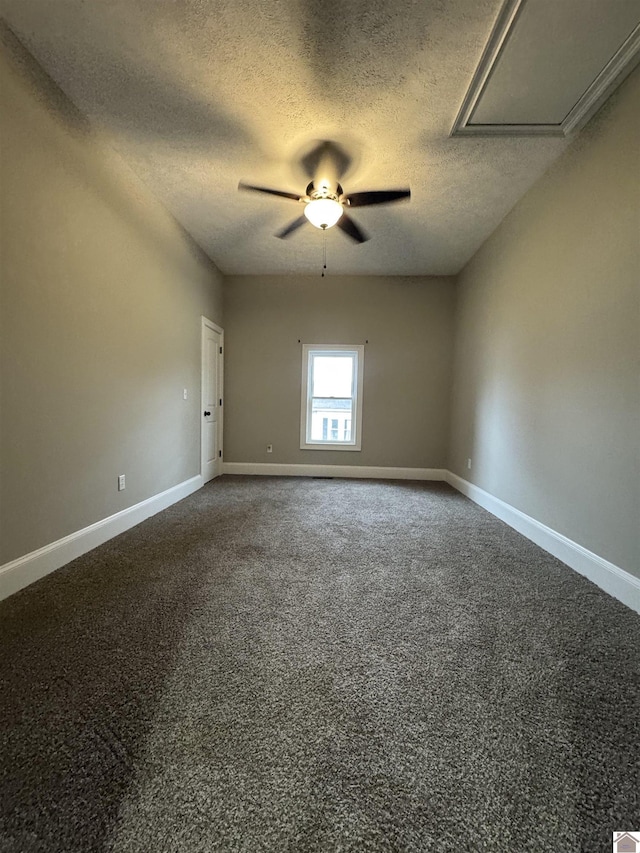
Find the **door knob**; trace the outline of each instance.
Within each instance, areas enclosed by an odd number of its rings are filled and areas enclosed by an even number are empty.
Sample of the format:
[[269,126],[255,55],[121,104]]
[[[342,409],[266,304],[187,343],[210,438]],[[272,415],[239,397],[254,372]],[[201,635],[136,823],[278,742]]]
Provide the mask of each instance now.
[[211,414],[211,412],[209,411],[204,411],[204,416],[210,416]]

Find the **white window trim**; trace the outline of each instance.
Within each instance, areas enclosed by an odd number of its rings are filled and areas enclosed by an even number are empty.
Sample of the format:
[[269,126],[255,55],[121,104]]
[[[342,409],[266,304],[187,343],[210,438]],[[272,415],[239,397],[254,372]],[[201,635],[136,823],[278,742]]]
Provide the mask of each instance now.
[[[300,449],[361,451],[362,425],[363,378],[364,372],[364,345],[342,345],[302,344],[302,385],[301,404]],[[356,354],[355,389],[354,399],[355,411],[352,415],[352,440],[348,443],[317,440],[313,441],[307,439],[308,425],[311,419],[311,399],[308,395],[311,367],[310,352],[319,353],[325,352],[329,353],[344,352]]]

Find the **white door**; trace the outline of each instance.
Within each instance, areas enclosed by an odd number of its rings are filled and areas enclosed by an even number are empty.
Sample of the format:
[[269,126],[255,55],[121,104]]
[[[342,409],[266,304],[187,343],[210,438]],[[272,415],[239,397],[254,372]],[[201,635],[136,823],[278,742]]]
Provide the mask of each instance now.
[[210,321],[202,317],[202,369],[201,392],[201,472],[204,484],[222,473],[222,437],[223,429],[222,410],[223,402],[222,395],[223,373],[223,330]]

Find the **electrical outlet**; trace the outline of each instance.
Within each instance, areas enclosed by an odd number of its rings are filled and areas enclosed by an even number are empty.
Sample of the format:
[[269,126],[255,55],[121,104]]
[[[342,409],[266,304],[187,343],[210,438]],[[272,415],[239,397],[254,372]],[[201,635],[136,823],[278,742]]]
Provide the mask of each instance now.
[[273,449],[273,445],[269,444],[266,447],[266,452],[268,453],[272,453]]
[[467,461],[467,469],[470,470],[471,470],[472,465],[472,461],[471,458],[468,458]]
[[120,491],[125,490],[126,486],[126,482],[124,474],[118,476],[118,491]]
[[186,400],[188,399],[188,390],[189,389],[185,388],[183,390],[183,399]]

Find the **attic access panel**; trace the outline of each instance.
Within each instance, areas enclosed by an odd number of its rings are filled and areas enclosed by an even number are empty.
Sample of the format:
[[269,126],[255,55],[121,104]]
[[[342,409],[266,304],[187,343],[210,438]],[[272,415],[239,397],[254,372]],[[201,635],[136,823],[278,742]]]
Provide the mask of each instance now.
[[640,0],[506,0],[499,15],[450,135],[543,135],[564,136],[585,122],[630,72],[640,59]]

